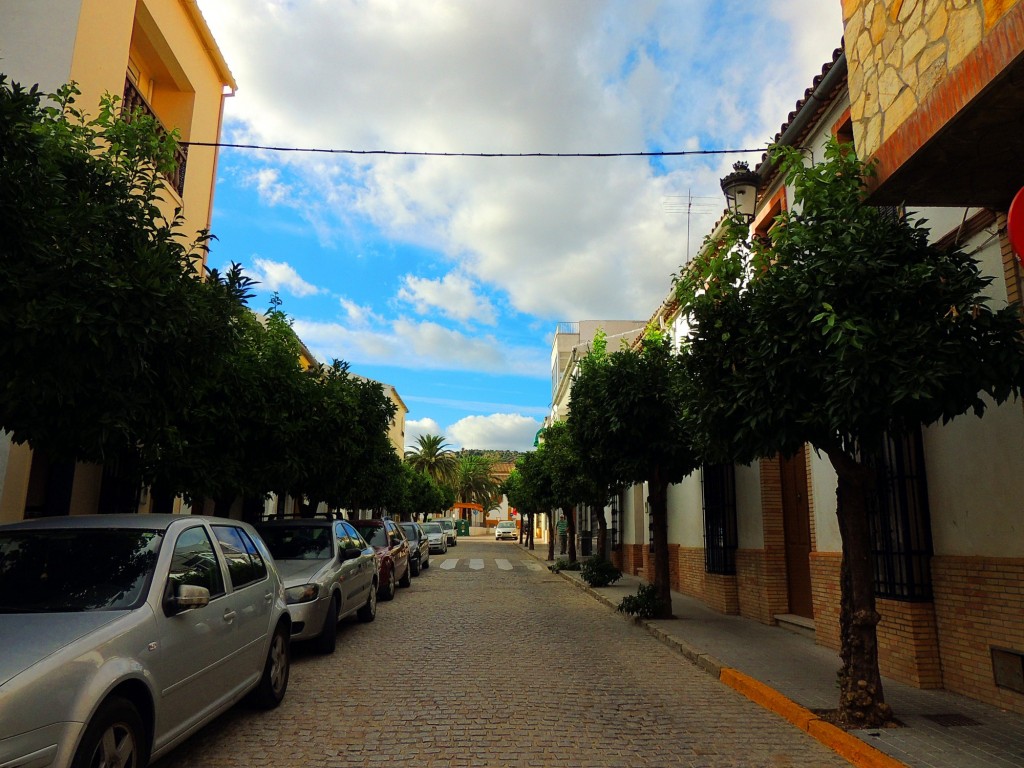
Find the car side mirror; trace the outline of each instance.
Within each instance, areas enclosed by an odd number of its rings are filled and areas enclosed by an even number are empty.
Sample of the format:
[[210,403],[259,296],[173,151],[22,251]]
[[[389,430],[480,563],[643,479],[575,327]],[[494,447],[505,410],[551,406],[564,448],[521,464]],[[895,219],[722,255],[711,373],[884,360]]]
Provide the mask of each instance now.
[[165,612],[169,615],[175,615],[189,609],[206,606],[210,601],[210,590],[205,587],[187,584],[179,584],[169,596],[164,601]]
[[358,548],[349,548],[342,551],[341,556],[342,562],[358,558],[362,554],[362,550]]

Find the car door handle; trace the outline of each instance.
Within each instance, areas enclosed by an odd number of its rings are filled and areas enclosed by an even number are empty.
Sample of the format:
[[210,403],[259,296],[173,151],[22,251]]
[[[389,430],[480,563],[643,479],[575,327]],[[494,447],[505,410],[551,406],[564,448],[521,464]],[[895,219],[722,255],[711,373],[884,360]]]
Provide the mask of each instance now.
[[236,611],[228,609],[224,612],[223,617],[224,621],[228,623],[232,623],[236,617]]
[[268,592],[269,593],[265,593],[264,597],[264,601],[268,604],[272,603],[273,599],[273,594]]

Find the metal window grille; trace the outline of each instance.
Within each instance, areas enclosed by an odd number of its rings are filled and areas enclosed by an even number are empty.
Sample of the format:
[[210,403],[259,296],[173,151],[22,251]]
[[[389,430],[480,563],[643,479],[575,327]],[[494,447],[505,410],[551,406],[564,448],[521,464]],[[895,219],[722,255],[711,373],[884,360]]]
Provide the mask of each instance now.
[[735,555],[738,544],[734,464],[704,465],[702,473],[702,489],[704,513],[705,553],[705,569],[707,573],[730,575],[736,574]]
[[878,493],[869,513],[875,574],[876,596],[905,601],[930,601],[932,597],[930,560],[933,553],[930,526],[930,518],[922,441],[920,428],[904,436],[887,435],[882,444],[882,458],[878,471]]
[[648,522],[649,553],[655,553],[653,516],[651,514],[650,504],[648,500],[645,504],[645,511],[647,516]]
[[610,544],[612,549],[616,550],[621,547],[620,532],[620,505],[621,493],[612,498],[611,513]]
[[[156,115],[155,112],[132,81],[130,76],[126,76],[122,98],[122,119],[129,123],[132,115],[137,109],[157,121],[163,136],[167,133],[167,129]],[[174,151],[175,169],[167,177],[169,183],[179,196],[183,195],[188,154],[188,146],[183,146],[179,144]]]

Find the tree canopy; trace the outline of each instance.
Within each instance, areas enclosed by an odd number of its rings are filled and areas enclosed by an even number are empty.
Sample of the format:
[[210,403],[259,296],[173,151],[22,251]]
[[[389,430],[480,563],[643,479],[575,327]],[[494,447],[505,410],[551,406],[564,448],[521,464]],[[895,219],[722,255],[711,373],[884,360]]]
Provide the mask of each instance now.
[[864,204],[864,179],[872,170],[857,159],[850,147],[828,144],[823,162],[806,168],[798,150],[781,148],[772,153],[795,192],[792,207],[778,217],[769,239],[748,238],[746,227],[735,221],[721,242],[711,243],[678,279],[677,294],[691,330],[684,348],[692,423],[711,456],[741,462],[801,450],[806,442],[828,456],[838,476],[838,519],[843,545],[841,624],[842,658],[840,712],[845,721],[860,727],[882,723],[892,715],[884,700],[878,668],[873,574],[868,516],[875,495],[882,440],[972,411],[976,414],[1020,392],[1024,343],[1018,306],[993,307],[987,292],[990,282],[971,255],[930,245],[925,225]]

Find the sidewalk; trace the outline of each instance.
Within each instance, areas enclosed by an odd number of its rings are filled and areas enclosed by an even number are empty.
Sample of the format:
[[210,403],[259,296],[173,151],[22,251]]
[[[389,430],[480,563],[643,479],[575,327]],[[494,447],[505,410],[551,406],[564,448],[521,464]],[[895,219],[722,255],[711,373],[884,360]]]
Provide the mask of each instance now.
[[[950,692],[922,690],[884,678],[885,695],[897,718],[907,727],[844,732],[816,718],[810,710],[836,708],[839,699],[835,679],[840,662],[836,652],[815,644],[811,638],[741,617],[715,613],[696,599],[672,592],[673,620],[636,622],[652,634],[727,685],[789,720],[858,766],[882,768],[1020,768],[1024,765],[1024,717]],[[558,574],[614,609],[625,595],[635,594],[641,582],[637,577],[625,576],[613,586],[596,589],[586,584],[577,572],[562,571]],[[527,553],[546,563],[547,545]]]

